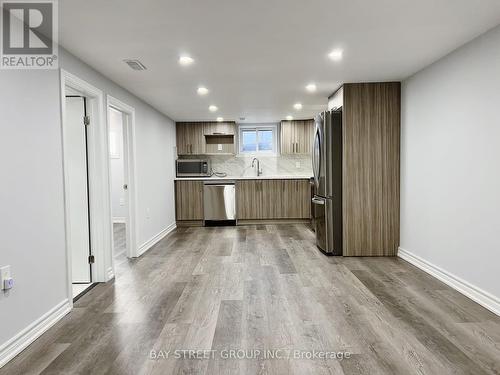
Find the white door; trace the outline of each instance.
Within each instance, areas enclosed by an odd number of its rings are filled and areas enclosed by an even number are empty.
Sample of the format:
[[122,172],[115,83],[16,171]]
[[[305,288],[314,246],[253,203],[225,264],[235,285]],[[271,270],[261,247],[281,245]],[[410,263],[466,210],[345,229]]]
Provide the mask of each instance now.
[[91,270],[89,262],[90,248],[88,189],[87,156],[86,129],[84,124],[85,110],[85,99],[81,97],[66,97],[66,114],[65,129],[66,145],[69,147],[66,154],[68,159],[67,161],[68,185],[66,188],[68,192],[69,224],[68,232],[71,250],[72,260],[72,283],[87,283],[91,282]]

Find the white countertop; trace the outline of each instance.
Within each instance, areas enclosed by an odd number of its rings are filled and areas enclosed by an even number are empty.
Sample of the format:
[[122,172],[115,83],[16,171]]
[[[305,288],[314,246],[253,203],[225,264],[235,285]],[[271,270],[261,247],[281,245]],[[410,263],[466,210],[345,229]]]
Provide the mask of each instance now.
[[209,177],[176,177],[175,180],[198,180],[202,181],[209,180],[260,180],[281,179],[305,179],[309,180],[312,176],[298,175],[262,175],[258,177],[256,176],[233,176],[219,177],[215,176]]

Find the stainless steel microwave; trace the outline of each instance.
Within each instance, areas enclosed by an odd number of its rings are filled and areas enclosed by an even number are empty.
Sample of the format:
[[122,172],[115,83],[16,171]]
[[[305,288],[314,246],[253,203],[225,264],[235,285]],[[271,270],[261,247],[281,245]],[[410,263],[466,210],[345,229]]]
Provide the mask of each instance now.
[[210,162],[209,160],[191,159],[176,159],[176,173],[177,177],[201,177],[210,176],[211,173]]

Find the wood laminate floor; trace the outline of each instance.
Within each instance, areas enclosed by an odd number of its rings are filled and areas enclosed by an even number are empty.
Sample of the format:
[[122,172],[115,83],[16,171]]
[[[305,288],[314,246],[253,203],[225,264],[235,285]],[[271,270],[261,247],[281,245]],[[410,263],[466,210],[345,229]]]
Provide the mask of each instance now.
[[113,245],[114,247],[113,252],[115,267],[119,266],[119,265],[127,260],[126,251],[126,224],[122,223],[113,223]]
[[[304,225],[259,225],[233,228],[179,228],[140,258],[124,262],[118,267],[116,281],[98,285],[76,303],[73,311],[2,369],[0,374],[300,374],[500,374],[500,318],[400,259],[392,258],[341,258],[325,257],[314,247],[314,234]],[[174,351],[182,349],[214,349],[214,359],[174,358]],[[350,353],[348,360],[329,359],[285,358],[287,354],[302,356],[313,355],[312,351]],[[228,349],[247,349],[243,359],[220,359]],[[272,359],[249,350],[270,350],[269,354],[281,357]]]

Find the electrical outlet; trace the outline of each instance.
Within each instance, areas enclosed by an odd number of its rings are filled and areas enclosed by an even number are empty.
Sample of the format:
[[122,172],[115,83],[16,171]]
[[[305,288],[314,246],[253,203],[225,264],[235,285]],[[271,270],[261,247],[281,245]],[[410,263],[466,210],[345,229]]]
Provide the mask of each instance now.
[[14,281],[11,276],[10,264],[9,266],[5,266],[0,268],[0,281],[1,289],[3,290],[7,290],[12,288],[14,284]]
[[222,144],[218,144],[218,151],[222,151]]
[[296,162],[295,164],[296,168],[300,169],[301,167],[301,163],[300,162]]

